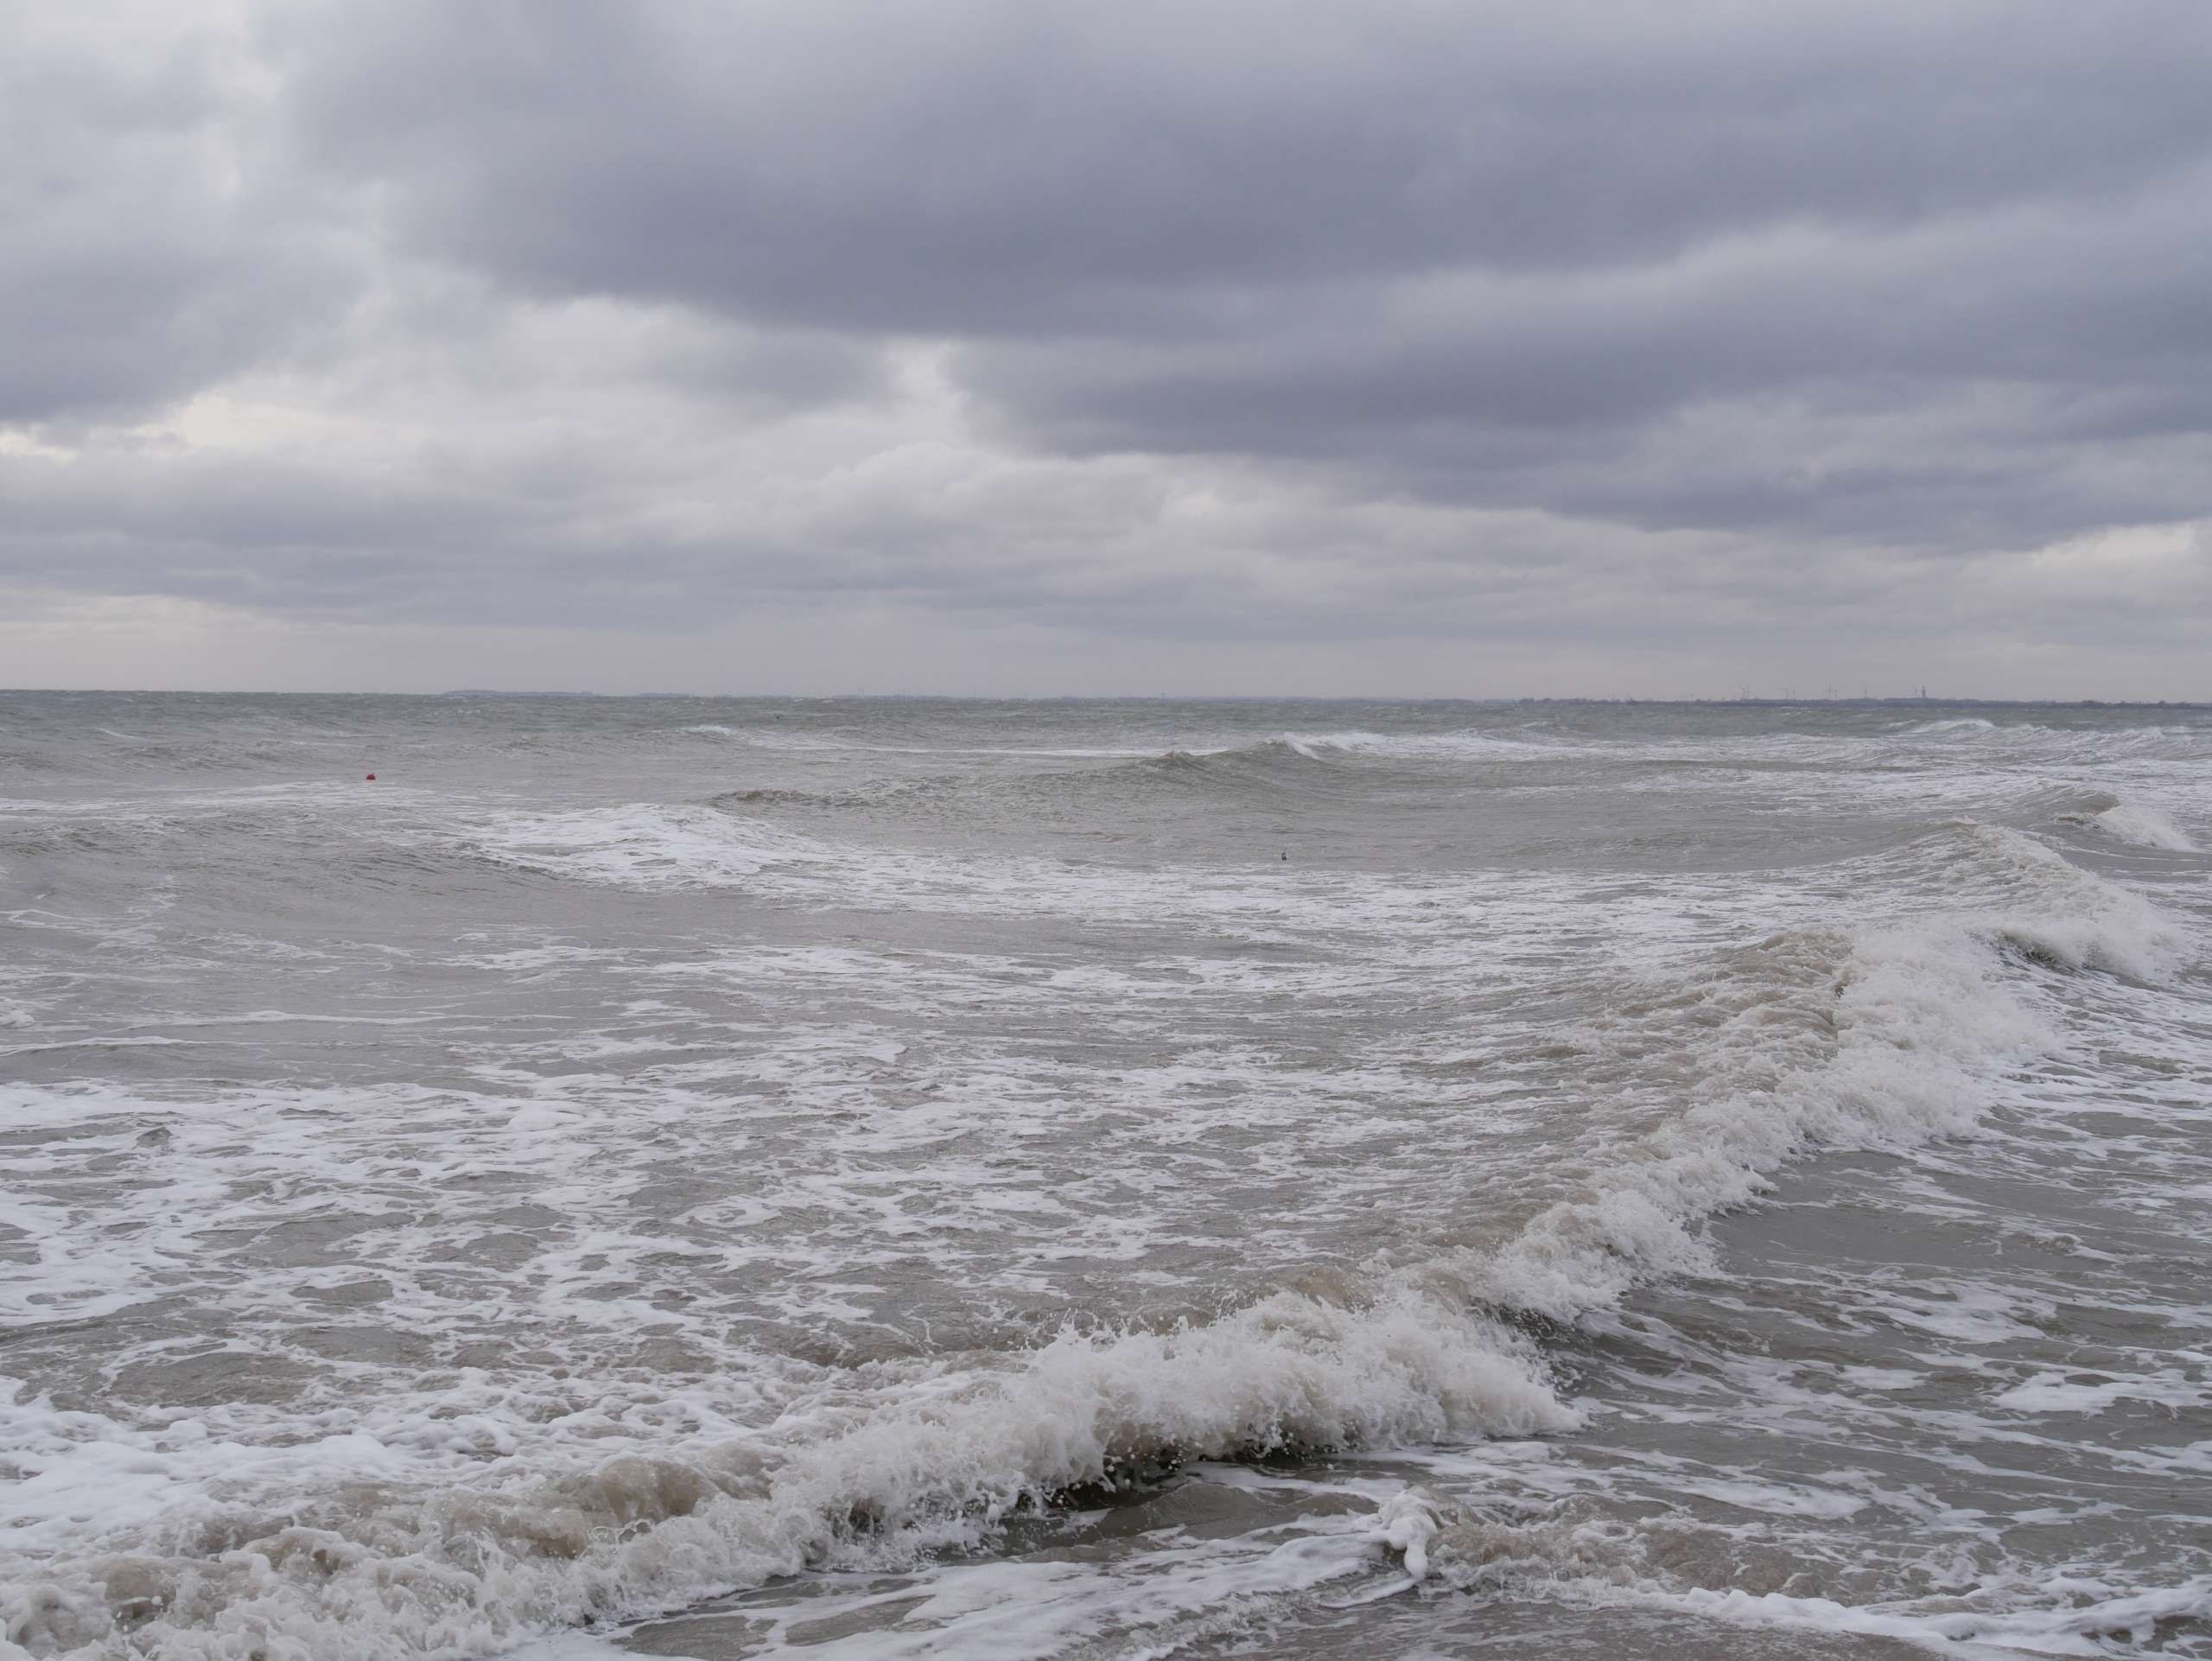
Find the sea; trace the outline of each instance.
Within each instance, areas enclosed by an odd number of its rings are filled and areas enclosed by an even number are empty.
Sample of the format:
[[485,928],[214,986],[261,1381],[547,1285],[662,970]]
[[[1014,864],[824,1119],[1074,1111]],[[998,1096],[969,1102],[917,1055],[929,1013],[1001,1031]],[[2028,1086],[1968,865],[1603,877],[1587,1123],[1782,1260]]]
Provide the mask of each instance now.
[[0,1656],[302,1661],[387,1658],[1295,1658],[2212,1655],[2212,708],[2016,704],[816,700],[0,693]]

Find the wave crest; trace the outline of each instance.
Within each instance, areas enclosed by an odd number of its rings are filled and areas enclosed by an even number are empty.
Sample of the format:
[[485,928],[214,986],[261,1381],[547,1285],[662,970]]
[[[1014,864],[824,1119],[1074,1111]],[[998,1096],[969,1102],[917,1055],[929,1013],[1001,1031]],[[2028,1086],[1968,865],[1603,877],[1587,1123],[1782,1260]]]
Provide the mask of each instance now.
[[2057,1048],[2063,1041],[2013,983],[2007,953],[2067,971],[2094,969],[2147,979],[2175,970],[2186,949],[2183,936],[2150,903],[2072,864],[2034,839],[2001,827],[1957,825],[1950,844],[1954,878],[1985,907],[1877,929],[1800,932],[1766,942],[1750,984],[1730,984],[1726,967],[1712,992],[1719,1023],[1703,1060],[1719,1091],[1634,1142],[1593,1176],[1584,1195],[1556,1203],[1529,1222],[1502,1251],[1460,1267],[1470,1292],[1490,1303],[1566,1321],[1616,1301],[1635,1284],[1662,1275],[1710,1273],[1714,1266],[1698,1225],[1714,1214],[1756,1200],[1777,1168],[1811,1149],[1910,1145],[1970,1130],[1983,1112],[1992,1076]]
[[2091,828],[2111,838],[2131,845],[2170,852],[2190,853],[2199,851],[2195,842],[2171,817],[2157,809],[2121,798],[2105,798],[2109,805],[2097,809],[2061,814],[2062,820]]
[[487,1486],[425,1494],[366,1492],[315,1515],[235,1528],[211,1557],[116,1556],[93,1562],[76,1578],[16,1586],[0,1597],[10,1637],[35,1652],[118,1656],[149,1651],[203,1661],[287,1652],[344,1660],[393,1652],[486,1653],[534,1631],[656,1613],[809,1567],[907,1561],[930,1549],[982,1542],[1004,1519],[1071,1491],[1142,1479],[1180,1461],[1489,1434],[1526,1435],[1570,1429],[1582,1421],[1553,1393],[1535,1347],[1504,1327],[1407,1295],[1353,1310],[1286,1292],[1201,1326],[1058,1338],[1039,1349],[843,1410],[844,1423],[812,1441],[721,1443],[649,1458],[632,1454],[521,1492]]

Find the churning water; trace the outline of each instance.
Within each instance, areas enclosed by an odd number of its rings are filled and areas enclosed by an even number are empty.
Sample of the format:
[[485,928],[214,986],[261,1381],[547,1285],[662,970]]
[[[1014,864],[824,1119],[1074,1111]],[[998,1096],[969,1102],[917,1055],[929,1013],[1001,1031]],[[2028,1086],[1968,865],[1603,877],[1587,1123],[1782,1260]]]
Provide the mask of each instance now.
[[794,702],[5,694],[0,716],[0,1655],[315,1658],[806,1653],[818,1658],[1968,1653],[2212,1653],[2212,711],[2158,709]]

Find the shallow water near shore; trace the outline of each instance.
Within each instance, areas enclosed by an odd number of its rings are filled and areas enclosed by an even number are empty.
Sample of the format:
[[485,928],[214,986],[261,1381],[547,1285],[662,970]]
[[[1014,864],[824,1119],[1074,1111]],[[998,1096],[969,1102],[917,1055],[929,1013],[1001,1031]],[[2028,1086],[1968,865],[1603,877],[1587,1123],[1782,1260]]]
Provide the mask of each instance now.
[[4,693],[0,700],[0,1634],[34,1656],[1363,1656],[2212,1652],[2211,714],[2180,709],[214,697]]

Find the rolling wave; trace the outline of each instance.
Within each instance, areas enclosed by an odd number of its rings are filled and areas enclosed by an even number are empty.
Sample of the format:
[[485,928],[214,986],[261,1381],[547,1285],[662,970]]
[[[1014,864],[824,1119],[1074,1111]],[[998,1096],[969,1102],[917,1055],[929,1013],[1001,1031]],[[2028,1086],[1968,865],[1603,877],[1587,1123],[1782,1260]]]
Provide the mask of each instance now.
[[[1897,855],[1891,874],[1945,898],[1882,926],[1788,929],[1644,986],[1613,1020],[1637,1053],[1679,1053],[1681,1110],[1609,1153],[1584,1184],[1493,1247],[1402,1256],[1350,1275],[1331,1296],[1283,1289],[1207,1321],[1154,1330],[1068,1331],[1033,1348],[863,1366],[747,1435],[693,1435],[556,1471],[506,1464],[478,1480],[426,1479],[392,1448],[334,1426],[284,1456],[331,1472],[329,1490],[309,1505],[200,1510],[169,1550],[148,1546],[144,1515],[165,1492],[246,1479],[259,1456],[189,1422],[132,1430],[11,1396],[0,1409],[27,1526],[59,1536],[93,1528],[97,1550],[7,1585],[0,1606],[10,1641],[36,1655],[487,1655],[537,1630],[648,1615],[809,1568],[900,1565],[943,1547],[988,1545],[1011,1518],[1197,1460],[1571,1430],[1582,1422],[1516,1316],[1570,1321],[1616,1301],[1639,1281],[1713,1268],[1699,1225],[1719,1211],[1755,1202],[1782,1166],[1815,1149],[1902,1146],[1972,1129],[1999,1078],[2062,1043],[2037,1011],[2037,977],[2093,971],[2154,981],[2183,963],[2187,941],[2155,907],[2014,830],[1961,823]],[[839,857],[828,847],[705,807],[632,807],[512,818],[478,835],[484,856],[621,887],[758,879],[782,865]],[[1418,1575],[1496,1556],[1477,1523],[1414,1494],[1383,1509],[1377,1538]],[[1274,745],[1229,760],[1158,759],[1160,768],[1293,766]],[[1562,1573],[1619,1581],[1586,1543],[1557,1562]],[[110,1508],[89,1526],[70,1498],[106,1486]]]
[[2198,851],[2196,842],[2167,814],[2145,804],[2119,797],[2107,796],[2097,799],[2102,805],[2061,814],[2062,820],[2090,828],[2117,842],[2164,852],[2191,853]]

